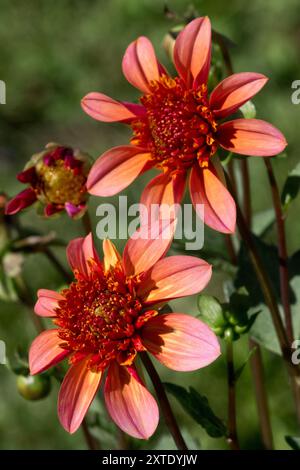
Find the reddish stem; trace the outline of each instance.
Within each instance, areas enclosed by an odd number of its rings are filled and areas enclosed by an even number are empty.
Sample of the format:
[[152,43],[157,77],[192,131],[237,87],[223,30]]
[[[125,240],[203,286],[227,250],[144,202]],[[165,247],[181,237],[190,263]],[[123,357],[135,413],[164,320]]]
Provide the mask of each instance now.
[[272,194],[273,204],[275,212],[278,237],[279,266],[281,298],[285,317],[285,323],[287,335],[290,343],[292,343],[294,339],[293,327],[289,293],[289,284],[288,259],[285,226],[285,218],[282,211],[281,200],[278,186],[276,181],[271,162],[269,159],[265,158],[264,161],[266,166],[267,172]]

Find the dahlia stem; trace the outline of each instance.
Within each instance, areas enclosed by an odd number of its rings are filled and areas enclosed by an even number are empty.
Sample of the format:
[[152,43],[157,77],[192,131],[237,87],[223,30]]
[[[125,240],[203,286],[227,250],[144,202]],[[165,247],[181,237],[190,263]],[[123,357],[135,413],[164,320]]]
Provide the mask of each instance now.
[[[279,310],[271,282],[257,249],[251,233],[247,225],[243,215],[239,207],[237,200],[235,196],[237,209],[237,222],[241,236],[248,248],[251,261],[261,287],[266,303],[269,308],[274,326],[278,339],[283,358],[285,362],[290,379],[294,396],[298,420],[300,424],[300,368],[291,362],[291,356],[293,351],[289,342]],[[228,178],[228,184],[230,187],[230,181]],[[231,187],[232,194],[234,194]]]
[[[265,385],[265,377],[261,349],[260,345],[253,340],[249,334],[249,340],[248,342],[250,351],[255,350],[251,356],[250,363],[251,371],[253,379],[259,421],[263,445],[265,449],[270,450],[273,448],[273,438],[268,401]],[[243,210],[245,219],[249,229],[251,229],[252,219],[251,186],[250,185],[249,168],[247,158],[241,161],[242,180],[243,192]]]
[[88,210],[86,210],[86,211],[81,220],[82,220],[83,227],[86,235],[87,235],[92,232],[92,225],[90,217]]
[[165,421],[173,438],[178,450],[189,450],[183,438],[175,417],[171,408],[169,401],[162,383],[158,374],[150,358],[146,352],[142,352],[141,355],[142,361],[152,382],[158,398],[163,415],[164,415]]
[[231,450],[240,450],[239,442],[237,432],[236,407],[236,389],[235,384],[236,382],[235,377],[234,362],[233,341],[227,341],[226,344],[227,370],[228,396],[228,434],[227,441],[229,445]]
[[82,430],[87,444],[89,449],[92,450],[101,450],[101,448],[100,443],[98,439],[96,440],[92,434],[91,434],[87,423],[85,418],[84,418],[81,425]]
[[34,305],[31,298],[29,291],[24,279],[21,275],[19,275],[15,277],[15,281],[20,299],[22,303],[26,306],[29,311],[30,316],[31,320],[34,325],[37,332],[39,335],[43,330],[44,332],[44,326],[42,318],[36,315],[33,310],[34,309]]
[[271,425],[268,401],[265,387],[264,372],[264,368],[262,359],[262,355],[260,346],[251,338],[249,338],[249,348],[251,352],[255,347],[255,350],[251,357],[250,362],[255,391],[256,401],[260,425],[262,439],[263,445],[266,450],[273,450],[273,435]]
[[59,260],[48,247],[47,247],[43,249],[44,254],[46,255],[49,260],[66,281],[67,282],[71,282],[72,278],[68,271],[65,268],[61,263]]
[[264,159],[272,194],[273,205],[275,212],[278,236],[279,267],[281,297],[285,318],[285,323],[287,335],[290,343],[292,343],[294,339],[293,327],[289,293],[289,284],[288,261],[285,227],[285,218],[283,214],[279,190],[270,159]]
[[243,193],[243,208],[244,216],[249,228],[251,229],[252,219],[252,213],[251,192],[250,185],[249,168],[247,159],[243,159],[241,162],[242,183]]

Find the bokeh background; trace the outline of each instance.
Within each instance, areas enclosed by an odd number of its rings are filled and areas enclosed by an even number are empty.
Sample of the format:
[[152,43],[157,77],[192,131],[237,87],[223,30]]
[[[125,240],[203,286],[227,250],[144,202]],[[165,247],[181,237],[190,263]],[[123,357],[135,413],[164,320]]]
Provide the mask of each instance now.
[[[128,43],[141,34],[151,37],[161,61],[170,66],[169,61],[161,45],[165,33],[175,24],[163,14],[164,2],[160,0],[63,0],[52,2],[45,0],[0,0],[0,79],[5,81],[7,88],[7,104],[0,107],[0,189],[11,196],[23,189],[14,176],[22,169],[29,156],[41,149],[50,140],[81,148],[96,158],[107,148],[127,141],[129,131],[116,124],[101,124],[86,116],[80,108],[80,99],[89,91],[100,91],[120,99],[136,100],[136,91],[126,82],[121,72],[121,58]],[[200,15],[209,15],[215,29],[231,38],[236,45],[231,51],[235,71],[254,71],[266,74],[271,80],[255,100],[258,117],[270,121],[283,131],[289,144],[285,158],[277,159],[274,166],[280,185],[298,161],[300,144],[299,123],[300,106],[291,104],[291,83],[300,77],[300,4],[298,0],[230,0],[193,0]],[[46,399],[33,403],[24,400],[16,391],[15,376],[5,367],[0,365],[0,449],[86,449],[81,431],[70,437],[59,424],[56,414],[57,385],[53,382],[52,392]],[[294,436],[297,432],[287,379],[278,356],[265,352],[266,375],[276,447],[280,449],[288,448],[283,437],[287,434]],[[214,365],[197,373],[174,374],[161,367],[162,379],[184,385],[193,385],[203,394],[207,395],[214,410],[221,417],[226,418],[226,390],[225,361],[222,356]],[[26,308],[16,302],[6,302],[2,300],[0,304],[0,338],[6,342],[8,353],[12,354],[17,346],[27,347],[36,335]],[[249,365],[238,382],[238,422],[241,444],[245,448],[260,448],[258,422]],[[38,287],[59,288],[63,281],[43,256],[36,254],[26,257],[24,272],[33,297]],[[22,225],[46,233],[53,229],[66,241],[83,233],[80,222],[71,222],[66,216],[56,221],[43,221],[36,216],[33,209],[21,216]],[[271,203],[269,190],[262,160],[253,158],[250,162],[251,180],[254,212],[259,213],[270,208]],[[191,447],[217,449],[227,448],[223,439],[211,439],[173,402],[175,409]],[[299,249],[300,231],[299,215],[300,205],[299,200],[290,209],[287,224],[289,250],[291,254]],[[174,448],[162,422],[158,431],[149,443],[141,442],[137,445],[145,448]],[[123,193],[128,195],[130,201],[136,202],[143,187],[150,177],[148,173]],[[196,297],[184,301],[172,302],[176,309],[196,315]],[[223,274],[216,269],[214,279],[208,291],[222,297]],[[185,13],[191,2],[183,0],[171,0],[166,3],[180,15]],[[241,364],[247,355],[247,339],[238,342],[237,362]],[[206,240],[224,251],[223,238],[207,231]],[[95,211],[100,199],[92,198],[90,212],[95,226],[97,220]],[[94,405],[93,410],[100,411],[104,423],[106,419],[100,402]],[[111,445],[109,435],[103,431],[104,445]],[[57,254],[65,264],[64,250],[58,247]],[[276,240],[275,234],[271,231],[268,238]],[[117,197],[110,200],[117,205]]]

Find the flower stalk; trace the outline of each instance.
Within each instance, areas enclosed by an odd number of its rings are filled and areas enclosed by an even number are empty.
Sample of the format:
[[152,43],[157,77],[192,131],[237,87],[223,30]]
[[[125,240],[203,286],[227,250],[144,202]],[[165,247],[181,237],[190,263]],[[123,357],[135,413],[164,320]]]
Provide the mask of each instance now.
[[142,361],[152,382],[157,395],[158,400],[160,404],[162,412],[164,416],[166,424],[173,438],[178,450],[187,450],[188,448],[183,438],[177,422],[170,405],[169,401],[162,383],[158,374],[150,358],[147,353],[141,353]]
[[281,298],[284,312],[286,331],[289,342],[292,343],[294,339],[293,325],[289,295],[289,284],[288,261],[285,227],[285,218],[282,209],[279,190],[270,159],[264,159],[272,194],[273,205],[275,213],[278,236],[279,267]]
[[237,432],[236,404],[236,388],[235,386],[236,382],[235,378],[234,361],[234,357],[233,344],[232,340],[227,340],[226,345],[227,372],[228,394],[228,434],[227,441],[229,445],[231,450],[240,450],[239,442]]

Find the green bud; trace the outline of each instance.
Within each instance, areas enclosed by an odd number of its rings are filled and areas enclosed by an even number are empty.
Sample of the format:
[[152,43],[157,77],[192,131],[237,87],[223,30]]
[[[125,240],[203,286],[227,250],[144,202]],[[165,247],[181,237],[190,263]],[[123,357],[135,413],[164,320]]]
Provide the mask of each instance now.
[[46,397],[50,393],[51,387],[51,382],[49,377],[44,375],[30,376],[32,375],[23,376],[25,375],[19,375],[16,382],[18,391],[21,396],[27,400],[34,401],[42,399]]
[[206,295],[198,295],[198,307],[200,314],[203,319],[212,329],[216,329],[220,327],[222,328],[227,323],[223,315],[223,310],[222,306],[216,298],[212,296]]
[[256,109],[254,103],[250,100],[240,107],[240,111],[242,112],[244,118],[247,119],[252,119],[256,117]]

